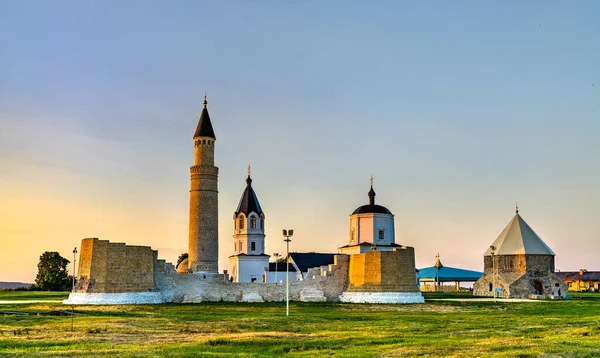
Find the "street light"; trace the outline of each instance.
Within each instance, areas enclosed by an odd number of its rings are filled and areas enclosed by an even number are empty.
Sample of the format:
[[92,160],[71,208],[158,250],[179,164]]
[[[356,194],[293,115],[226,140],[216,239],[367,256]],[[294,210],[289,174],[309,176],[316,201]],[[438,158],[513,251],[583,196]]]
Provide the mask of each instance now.
[[[75,266],[76,260],[77,248],[76,246],[73,250],[74,257],[73,264],[73,274],[72,293],[75,289],[75,272],[76,264]],[[72,304],[72,309],[71,316],[72,320],[71,321],[71,330],[73,333],[74,327],[74,307]]]
[[73,277],[72,290],[74,290],[75,284],[75,276],[76,264],[75,266],[76,260],[77,249],[76,246],[73,250],[74,257],[73,264]]
[[276,271],[275,280],[274,278],[275,283],[277,283],[278,269],[278,260],[280,256],[278,253],[274,253],[274,255],[276,262],[275,260],[276,266]]
[[438,292],[439,288],[439,268],[441,267],[441,263],[439,259],[439,252],[436,256],[436,262],[434,266],[436,268],[435,287],[435,292]]
[[496,247],[493,245],[490,246],[491,252],[492,265],[493,285],[493,294],[494,302],[496,302],[496,296],[495,273],[495,262],[494,258]]
[[283,229],[282,232],[284,237],[286,237],[285,241],[286,243],[286,298],[286,316],[289,316],[289,244],[291,240],[290,237],[294,236],[293,235],[293,229]]

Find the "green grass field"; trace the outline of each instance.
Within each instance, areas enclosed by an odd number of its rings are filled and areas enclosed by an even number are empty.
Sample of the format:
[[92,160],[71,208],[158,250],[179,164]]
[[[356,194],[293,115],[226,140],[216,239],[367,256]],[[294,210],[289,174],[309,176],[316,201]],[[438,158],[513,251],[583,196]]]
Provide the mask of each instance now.
[[[600,294],[582,294],[581,299],[515,303],[464,301],[430,301],[417,305],[366,305],[323,303],[291,303],[291,317],[285,317],[285,303],[243,304],[224,303],[121,306],[76,306],[73,333],[70,316],[45,316],[48,312],[71,309],[59,303],[0,304],[0,311],[30,314],[0,314],[0,355],[37,356],[86,356],[91,354],[113,356],[273,356],[286,355],[310,357],[321,356],[495,356],[600,357]],[[42,300],[66,298],[67,294],[31,292],[0,292],[0,302],[19,299]],[[470,297],[470,294],[448,295],[427,294],[426,298]]]

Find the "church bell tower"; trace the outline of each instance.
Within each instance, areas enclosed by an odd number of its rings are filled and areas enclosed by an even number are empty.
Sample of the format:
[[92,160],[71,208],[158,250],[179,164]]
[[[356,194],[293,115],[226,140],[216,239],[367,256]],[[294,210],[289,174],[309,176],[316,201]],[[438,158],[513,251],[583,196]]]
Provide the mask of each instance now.
[[190,167],[191,182],[190,191],[190,208],[188,258],[188,270],[192,273],[218,273],[218,169],[214,164],[214,151],[216,139],[207,108],[207,100],[205,95],[202,112],[194,136],[194,165]]
[[260,205],[256,194],[252,187],[252,180],[250,174],[250,166],[248,166],[248,176],[246,180],[246,187],[243,192],[238,206],[233,216],[234,236],[233,234],[234,254],[229,257],[232,269],[231,274],[234,282],[266,282],[266,276],[265,272],[268,268],[269,255],[265,255],[265,215]]

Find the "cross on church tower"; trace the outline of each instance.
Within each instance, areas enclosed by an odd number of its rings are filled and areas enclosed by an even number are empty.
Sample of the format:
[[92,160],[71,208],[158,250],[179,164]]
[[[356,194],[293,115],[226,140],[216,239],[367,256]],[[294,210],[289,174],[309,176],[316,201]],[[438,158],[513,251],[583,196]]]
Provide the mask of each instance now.
[[374,179],[374,178],[371,174],[370,181],[371,187],[373,187]]
[[251,174],[251,165],[249,164],[247,168],[248,170],[248,176],[252,175]]

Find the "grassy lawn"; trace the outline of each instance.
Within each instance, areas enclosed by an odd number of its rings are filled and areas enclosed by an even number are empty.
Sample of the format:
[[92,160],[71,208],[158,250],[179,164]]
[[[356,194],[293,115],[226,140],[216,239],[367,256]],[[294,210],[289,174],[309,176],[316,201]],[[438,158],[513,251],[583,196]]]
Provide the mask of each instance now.
[[[0,311],[20,311],[31,315],[0,315],[0,355],[36,356],[83,356],[91,353],[109,356],[271,356],[288,355],[309,357],[322,356],[478,356],[489,355],[511,357],[544,356],[600,357],[600,294],[581,294],[581,299],[516,303],[433,301],[418,305],[366,305],[326,303],[292,303],[290,307],[291,317],[285,317],[285,303],[243,304],[224,303],[121,306],[76,306],[73,333],[70,316],[45,316],[44,313],[71,308],[56,303],[30,303],[14,305],[0,304]],[[40,292],[0,293],[0,300],[11,300]],[[446,297],[428,293],[427,298]],[[471,297],[468,293],[452,297]]]
[[56,292],[34,291],[20,291],[0,290],[0,302],[4,300],[54,300],[63,300],[67,298],[70,292]]

